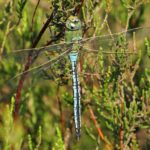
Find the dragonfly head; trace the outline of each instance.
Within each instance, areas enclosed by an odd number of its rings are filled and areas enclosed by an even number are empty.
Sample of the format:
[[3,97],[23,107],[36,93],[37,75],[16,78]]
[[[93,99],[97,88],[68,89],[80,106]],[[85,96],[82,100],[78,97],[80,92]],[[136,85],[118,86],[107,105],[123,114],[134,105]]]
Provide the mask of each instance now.
[[70,16],[66,22],[66,28],[69,30],[73,31],[77,30],[81,30],[81,21],[77,18],[79,17],[74,16]]

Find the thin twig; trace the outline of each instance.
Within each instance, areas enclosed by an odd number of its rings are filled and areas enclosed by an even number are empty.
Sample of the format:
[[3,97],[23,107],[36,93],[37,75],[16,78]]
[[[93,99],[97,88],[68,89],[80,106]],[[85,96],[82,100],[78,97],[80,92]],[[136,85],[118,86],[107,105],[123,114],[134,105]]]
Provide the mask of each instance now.
[[31,30],[31,34],[33,30],[34,20],[37,9],[40,3],[40,0],[38,0],[38,1],[34,10],[32,18]]
[[85,0],[81,0],[80,5],[76,7],[74,13],[75,11],[74,15],[78,15],[83,5],[84,1]]
[[[17,118],[19,115],[19,109],[21,96],[21,92],[24,84],[24,82],[28,73],[28,71],[31,65],[36,59],[38,57],[39,51],[36,56],[37,57],[32,58],[33,52],[33,51],[30,52],[29,53],[26,64],[25,63],[25,67],[23,71],[24,72],[26,72],[22,74],[19,81],[16,92],[16,96],[15,99],[16,99],[15,106],[14,118]],[[39,33],[39,34],[35,40],[32,46],[32,48],[35,48],[38,43],[40,40],[42,36],[47,28],[49,24],[53,18],[53,11],[50,17],[49,17]]]
[[120,129],[119,135],[120,139],[120,150],[123,150],[123,131],[121,126]]
[[127,31],[128,30],[129,22],[134,12],[134,10],[132,10],[132,11],[128,13],[127,21],[126,24],[125,31]]
[[59,85],[57,85],[57,98],[58,104],[60,115],[61,128],[63,137],[64,137],[65,130],[64,125],[64,119],[62,109],[62,105],[59,95]]
[[2,53],[3,55],[4,48],[6,41],[8,35],[10,30],[9,31],[10,27],[10,22],[11,24],[10,20],[7,24],[6,31],[3,39],[1,48],[0,49],[0,60],[1,62]]
[[108,150],[112,150],[112,145],[108,142],[109,141],[105,139],[107,138],[105,138],[103,133],[96,120],[96,118],[92,109],[90,108],[92,107],[89,107],[89,111],[91,118],[93,121],[96,128],[98,132],[98,134],[100,138],[106,145],[106,149]]

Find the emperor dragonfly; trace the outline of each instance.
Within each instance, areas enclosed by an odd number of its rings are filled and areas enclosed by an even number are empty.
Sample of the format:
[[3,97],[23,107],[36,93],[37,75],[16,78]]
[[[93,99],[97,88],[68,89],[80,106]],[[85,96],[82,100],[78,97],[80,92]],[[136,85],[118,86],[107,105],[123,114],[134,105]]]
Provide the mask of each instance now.
[[[82,52],[81,48],[83,47],[83,51],[84,49],[87,54],[88,51],[91,52],[103,53],[109,55],[107,54],[113,55],[111,54],[119,55],[118,59],[123,53],[126,57],[126,55],[138,53],[136,51],[135,42],[136,42],[135,38],[131,44],[129,39],[129,45],[127,45],[128,41],[119,41],[121,36],[123,35],[123,40],[128,38],[127,37],[128,35],[130,40],[131,39],[131,35],[133,31],[143,31],[143,28],[138,28],[109,35],[91,37],[89,38],[83,38],[82,40],[82,27],[81,22],[77,17],[73,16],[70,16],[66,22],[66,24],[65,43],[57,44],[52,45],[44,47],[31,49],[27,49],[17,50],[12,53],[25,53],[30,51],[34,51],[35,55],[38,51],[42,56],[42,52],[51,51],[59,53],[57,57],[50,59],[47,61],[43,63],[40,62],[41,64],[30,69],[25,72],[30,72],[35,70],[40,69],[40,70],[44,68],[46,71],[49,66],[57,63],[61,60],[62,60],[64,56],[68,54],[71,62],[72,68],[73,92],[74,90],[74,117],[76,134],[78,139],[79,139],[80,135],[81,122],[80,93],[80,89],[78,76],[77,71],[77,64],[78,54]],[[22,75],[24,72],[23,73],[17,74],[15,77]],[[65,51],[61,49],[66,49],[66,51]],[[148,29],[149,32],[149,28],[144,28]]]

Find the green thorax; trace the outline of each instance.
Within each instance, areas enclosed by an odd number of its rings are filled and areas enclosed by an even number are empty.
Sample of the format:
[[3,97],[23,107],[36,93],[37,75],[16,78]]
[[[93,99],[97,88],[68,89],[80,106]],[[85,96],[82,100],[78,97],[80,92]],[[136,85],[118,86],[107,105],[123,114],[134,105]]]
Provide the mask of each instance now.
[[78,41],[82,39],[82,32],[81,21],[75,16],[70,16],[66,22],[66,26],[65,39],[66,42],[74,42]]

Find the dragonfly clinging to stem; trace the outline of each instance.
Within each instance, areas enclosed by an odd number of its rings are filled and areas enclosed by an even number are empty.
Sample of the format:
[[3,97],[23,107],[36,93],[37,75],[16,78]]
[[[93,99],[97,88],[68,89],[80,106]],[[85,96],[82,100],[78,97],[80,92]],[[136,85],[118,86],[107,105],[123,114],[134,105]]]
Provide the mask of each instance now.
[[[127,48],[126,42],[124,46],[125,47],[116,44],[117,41],[118,43],[118,37],[120,37],[120,35],[125,35],[125,39],[126,37],[127,39],[128,33],[133,33],[133,31],[136,31],[146,29],[147,29],[148,32],[150,29],[149,27],[145,28],[139,27],[140,28],[130,29],[130,30],[112,34],[110,35],[98,36],[87,38],[82,38],[82,27],[81,22],[79,18],[75,16],[70,16],[66,22],[65,43],[57,44],[52,45],[39,48],[17,50],[12,53],[19,53],[31,51],[31,50],[35,52],[36,55],[36,51],[40,51],[40,55],[42,52],[51,51],[61,51],[60,55],[51,59],[37,66],[30,68],[30,69],[26,71],[29,72],[33,71],[37,69],[41,69],[46,68],[46,69],[51,65],[61,60],[66,55],[68,55],[71,63],[72,73],[73,91],[74,111],[74,118],[76,135],[79,140],[81,129],[81,116],[80,91],[80,87],[78,75],[77,70],[77,62],[80,51],[82,46],[83,50],[92,52],[101,52],[107,54],[120,54],[124,53],[127,54],[131,54],[135,53],[135,49],[134,40],[133,43],[129,44],[130,48]],[[120,48],[114,49],[113,49],[113,45]],[[23,73],[17,74],[15,77],[22,75],[24,72]],[[68,49],[65,51],[61,49],[63,49]],[[130,49],[132,51],[127,51]]]
[[[74,106],[74,113],[75,129],[78,140],[80,136],[81,120],[81,114],[80,97],[80,89],[78,76],[77,71],[77,62],[79,46],[78,44],[73,44],[72,46],[72,50],[69,54],[70,62],[71,60],[72,70],[72,76],[73,84]],[[65,36],[66,42],[70,42],[79,43],[82,38],[81,21],[76,17],[72,16],[70,17],[69,17],[66,23],[66,32]]]

